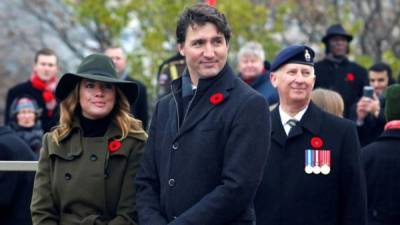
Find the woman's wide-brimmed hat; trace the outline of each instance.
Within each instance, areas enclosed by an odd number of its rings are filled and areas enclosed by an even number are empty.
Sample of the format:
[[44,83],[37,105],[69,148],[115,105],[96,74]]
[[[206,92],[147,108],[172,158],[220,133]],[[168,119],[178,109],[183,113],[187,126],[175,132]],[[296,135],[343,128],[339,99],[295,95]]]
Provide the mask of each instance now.
[[84,58],[78,68],[76,73],[65,73],[60,79],[57,85],[55,92],[56,97],[60,102],[66,98],[71,92],[81,79],[87,79],[109,83],[116,85],[124,94],[127,98],[130,104],[134,103],[138,95],[138,87],[136,83],[131,81],[120,80],[117,75],[114,64],[111,59],[107,56],[102,54],[93,54]]

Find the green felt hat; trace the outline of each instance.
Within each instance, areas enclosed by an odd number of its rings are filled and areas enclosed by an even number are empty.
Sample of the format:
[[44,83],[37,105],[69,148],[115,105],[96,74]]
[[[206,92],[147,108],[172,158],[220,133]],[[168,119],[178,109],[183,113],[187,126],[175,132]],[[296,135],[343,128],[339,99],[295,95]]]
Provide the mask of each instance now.
[[67,73],[62,76],[59,81],[56,88],[55,92],[56,98],[60,101],[64,100],[71,92],[81,79],[89,79],[102,82],[111,83],[117,86],[124,94],[127,98],[131,105],[134,103],[138,95],[138,87],[135,82],[122,80],[117,77],[117,73],[115,69],[115,65],[109,57],[103,54],[93,54],[84,58],[78,68],[76,73]]

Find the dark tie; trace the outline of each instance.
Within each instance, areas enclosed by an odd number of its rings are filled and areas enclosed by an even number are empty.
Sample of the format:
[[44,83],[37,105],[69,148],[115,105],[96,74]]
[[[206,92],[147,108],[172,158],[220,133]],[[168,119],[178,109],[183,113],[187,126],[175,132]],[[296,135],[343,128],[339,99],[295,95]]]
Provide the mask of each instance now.
[[290,134],[290,132],[294,126],[295,127],[297,125],[298,121],[294,119],[289,119],[287,122],[287,123],[291,128],[289,130],[288,134]]

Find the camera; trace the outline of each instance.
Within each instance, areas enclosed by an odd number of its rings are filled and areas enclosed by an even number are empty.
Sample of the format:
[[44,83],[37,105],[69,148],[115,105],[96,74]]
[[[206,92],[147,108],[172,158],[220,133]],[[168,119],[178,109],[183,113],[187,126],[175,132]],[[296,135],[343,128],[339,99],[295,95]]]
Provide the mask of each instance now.
[[373,96],[373,93],[374,91],[372,86],[364,86],[363,91],[363,96],[366,97],[371,98],[372,100]]

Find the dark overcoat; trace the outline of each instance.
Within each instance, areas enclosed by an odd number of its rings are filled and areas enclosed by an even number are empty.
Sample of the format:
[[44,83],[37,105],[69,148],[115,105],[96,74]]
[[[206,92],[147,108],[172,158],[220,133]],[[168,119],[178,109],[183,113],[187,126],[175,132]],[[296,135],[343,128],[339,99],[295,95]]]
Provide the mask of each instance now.
[[[288,137],[282,125],[278,106],[271,114],[272,123],[271,142],[271,147],[264,173],[263,180],[258,190],[255,201],[257,220],[257,225],[351,225],[364,225],[366,217],[366,196],[360,156],[360,148],[355,126],[352,122],[336,117],[321,110],[311,102],[301,120],[290,132]],[[305,149],[312,149],[311,140],[314,136],[321,139],[323,143],[321,150],[330,150],[331,158],[331,169],[329,174],[306,174],[305,169]]]
[[[31,200],[33,184],[34,172],[22,171],[0,171],[0,225],[31,225],[32,223],[30,215],[30,208],[29,208]],[[36,159],[35,155],[27,144],[21,139],[8,127],[0,127],[0,160],[23,161],[32,161]]]
[[183,123],[179,125],[179,108],[181,92],[181,77],[172,83],[172,93],[160,99],[156,107],[152,120],[149,132],[149,139],[145,149],[144,157],[136,180],[137,184],[137,199],[140,225],[184,224],[197,225],[249,225],[253,223],[255,218],[253,203],[255,192],[260,182],[269,147],[270,129],[270,122],[268,106],[264,98],[234,75],[230,68],[227,64],[224,69],[215,77],[208,79],[201,79],[191,105],[191,109]]
[[339,63],[335,63],[330,60],[326,59],[320,61],[315,64],[315,71],[316,77],[315,88],[324,88],[336,91],[341,95],[344,101],[344,116],[349,119],[349,114],[352,106],[356,103],[363,94],[363,88],[365,85],[369,85],[367,73],[366,69],[357,64],[346,59]]
[[135,196],[134,180],[142,154],[146,137],[145,133],[139,134],[129,133],[128,137],[123,140],[120,148],[111,154],[107,151],[109,141],[121,135],[120,129],[112,122],[104,137],[84,137],[79,123],[74,122],[70,133],[60,141],[59,146],[52,138],[52,133],[46,133],[43,139],[43,148],[41,152],[38,168],[35,178],[31,207],[33,224],[38,225],[100,225],[113,224],[118,225],[137,224],[137,218]]
[[368,224],[375,225],[400,224],[400,141],[400,129],[390,129],[383,132],[381,136],[374,142],[362,149],[362,155],[367,185],[368,207]]
[[6,98],[5,117],[4,124],[8,124],[12,121],[10,113],[12,104],[16,98],[23,96],[28,96],[32,98],[36,101],[38,106],[42,111],[40,118],[39,118],[41,122],[43,130],[46,132],[50,131],[50,129],[58,123],[59,113],[59,107],[57,106],[54,111],[52,116],[48,116],[48,111],[46,107],[46,104],[42,96],[42,92],[40,90],[33,88],[31,81],[27,81],[17,85],[9,90]]

